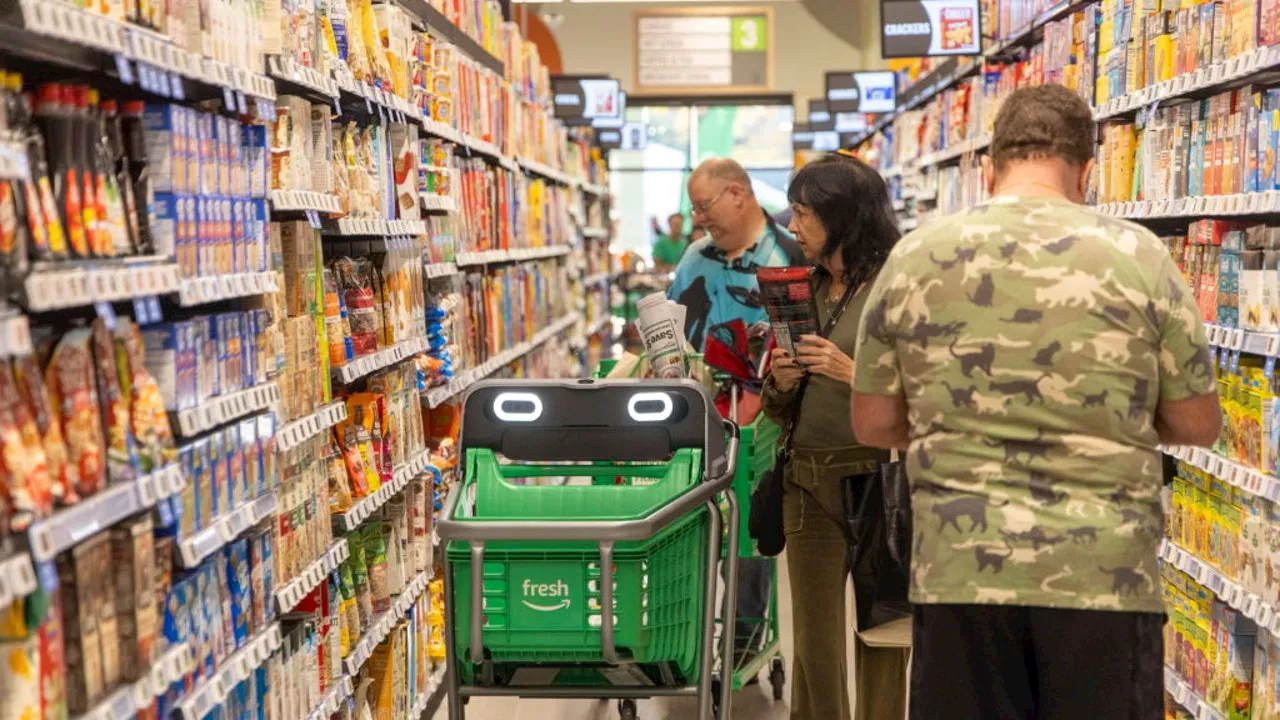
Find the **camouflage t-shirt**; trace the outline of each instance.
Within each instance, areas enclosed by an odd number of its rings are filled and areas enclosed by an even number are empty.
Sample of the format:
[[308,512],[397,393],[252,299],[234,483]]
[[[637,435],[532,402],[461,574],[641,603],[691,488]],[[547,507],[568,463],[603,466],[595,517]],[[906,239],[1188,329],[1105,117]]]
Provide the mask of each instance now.
[[1215,385],[1203,326],[1187,285],[1161,242],[1144,228],[1059,199],[998,197],[986,204],[936,222],[904,238],[893,251],[866,301],[856,360],[855,389],[865,394],[906,394],[911,440],[907,454],[914,518],[911,601],[918,603],[1006,603],[1032,606],[1161,612],[1156,553],[1161,530],[1161,464],[1153,421],[1157,403],[1214,392]]

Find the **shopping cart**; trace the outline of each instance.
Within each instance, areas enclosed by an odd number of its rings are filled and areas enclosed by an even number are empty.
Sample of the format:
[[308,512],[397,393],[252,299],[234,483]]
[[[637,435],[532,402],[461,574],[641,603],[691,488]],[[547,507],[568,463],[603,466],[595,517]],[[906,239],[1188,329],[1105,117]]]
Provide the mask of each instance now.
[[[776,558],[767,558],[771,562],[769,603],[764,618],[737,616],[736,620],[753,629],[751,635],[737,638],[737,646],[753,648],[750,653],[725,655],[732,659],[732,690],[740,690],[768,667],[773,699],[782,700],[786,679],[785,661],[782,655],[778,608],[778,578]],[[766,558],[760,554],[749,536],[748,521],[751,495],[763,476],[773,468],[782,430],[761,412],[750,424],[740,426],[740,440],[735,472],[731,488],[740,510],[737,526],[737,557],[752,559]],[[730,379],[717,378],[726,383],[730,393],[730,421],[738,424],[738,388]],[[610,359],[602,362],[595,372],[595,377],[604,379],[613,369],[617,361]],[[630,482],[628,478],[606,478],[596,480],[601,483]],[[728,557],[726,542],[721,544],[725,551],[722,557]]]
[[[711,720],[717,704],[728,717],[731,683],[713,700],[717,574],[722,542],[721,505],[730,528],[739,525],[738,505],[729,488],[735,474],[739,445],[738,427],[720,419],[705,389],[691,381],[577,381],[490,381],[475,385],[464,401],[460,441],[460,476],[444,507],[437,531],[447,543],[444,568],[449,668],[447,684],[450,718],[463,719],[465,699],[476,696],[618,699],[622,718],[635,718],[637,697],[697,696],[699,720]],[[512,479],[568,475],[590,477],[639,477],[648,480],[624,485],[516,485]],[[733,568],[726,575],[722,617],[732,627],[737,577]],[[722,657],[732,657],[732,633],[723,633]],[[738,553],[738,533],[727,533],[728,554]]]

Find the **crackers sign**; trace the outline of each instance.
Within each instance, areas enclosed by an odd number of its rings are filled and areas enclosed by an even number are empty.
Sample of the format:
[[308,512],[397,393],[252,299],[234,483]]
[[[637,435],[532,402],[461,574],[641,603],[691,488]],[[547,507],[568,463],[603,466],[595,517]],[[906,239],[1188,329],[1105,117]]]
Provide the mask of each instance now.
[[768,91],[773,86],[773,9],[769,7],[707,7],[636,11],[635,18],[635,93],[734,93]]
[[954,55],[980,55],[981,17],[978,0],[881,0],[882,54],[883,58],[906,58]]

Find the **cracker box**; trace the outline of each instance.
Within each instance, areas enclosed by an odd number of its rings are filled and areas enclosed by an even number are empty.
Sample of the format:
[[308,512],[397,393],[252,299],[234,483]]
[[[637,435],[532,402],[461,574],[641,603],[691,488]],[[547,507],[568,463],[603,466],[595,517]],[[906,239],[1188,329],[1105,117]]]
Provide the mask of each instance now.
[[158,628],[156,601],[153,577],[156,563],[150,517],[142,516],[113,527],[111,533],[112,568],[115,576],[115,597],[120,643],[121,674],[126,681],[137,681],[146,675],[155,659],[154,643]]

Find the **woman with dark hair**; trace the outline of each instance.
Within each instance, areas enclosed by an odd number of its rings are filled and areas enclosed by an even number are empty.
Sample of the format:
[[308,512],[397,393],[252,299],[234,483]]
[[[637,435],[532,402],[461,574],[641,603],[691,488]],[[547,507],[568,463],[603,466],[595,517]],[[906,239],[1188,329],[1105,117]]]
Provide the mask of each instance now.
[[[848,689],[846,585],[850,575],[849,497],[857,497],[863,485],[874,481],[885,458],[883,451],[859,445],[853,437],[849,412],[855,343],[866,293],[900,235],[886,186],[877,172],[853,157],[833,154],[803,166],[792,179],[788,192],[792,213],[789,229],[816,270],[813,288],[822,335],[802,336],[793,356],[780,348],[773,351],[771,370],[762,395],[763,410],[782,427],[792,426],[784,475],[783,516],[792,603],[794,650],[791,714],[793,720],[850,720]],[[872,649],[860,642],[854,647],[860,685],[855,690],[858,719],[895,720],[905,715],[906,649]]]

